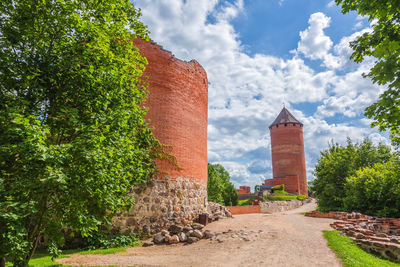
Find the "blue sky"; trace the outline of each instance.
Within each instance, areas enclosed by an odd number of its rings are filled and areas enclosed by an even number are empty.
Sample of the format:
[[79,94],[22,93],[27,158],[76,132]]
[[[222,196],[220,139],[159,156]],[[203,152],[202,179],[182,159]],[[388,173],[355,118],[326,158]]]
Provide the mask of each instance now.
[[206,70],[209,82],[208,160],[212,163],[221,163],[230,173],[235,186],[261,184],[265,178],[272,178],[270,140],[268,126],[280,112],[283,103],[304,125],[304,138],[308,179],[313,179],[312,171],[322,149],[326,149],[330,140],[343,144],[348,137],[358,141],[368,136],[373,142],[388,142],[387,136],[370,127],[370,121],[362,115],[364,108],[374,102],[385,88],[376,85],[361,76],[372,66],[374,59],[369,58],[359,65],[349,60],[351,51],[347,43],[370,28],[370,22],[354,13],[343,15],[339,7],[329,0],[175,0],[133,0],[134,4],[142,10],[142,20],[149,28],[153,40],[182,60],[196,59]]

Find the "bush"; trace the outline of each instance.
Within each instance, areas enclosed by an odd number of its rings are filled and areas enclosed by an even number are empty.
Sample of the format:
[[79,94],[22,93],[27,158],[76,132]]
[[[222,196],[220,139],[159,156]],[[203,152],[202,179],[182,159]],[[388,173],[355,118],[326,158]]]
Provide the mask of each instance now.
[[345,208],[348,211],[355,211],[370,215],[373,215],[383,217],[400,217],[400,163],[392,161],[382,164],[377,164],[372,167],[368,167],[358,170],[355,175],[348,177],[346,185],[346,196],[344,200]]
[[306,200],[307,198],[307,196],[303,195],[298,195],[297,198],[299,200]]
[[219,164],[212,164],[208,163],[208,177],[207,190],[208,200],[214,202],[227,206],[234,206],[238,205],[238,195],[237,191],[234,186],[230,181],[230,176],[223,166]]
[[284,201],[293,200],[297,200],[297,196],[295,195],[268,195],[263,197],[267,200],[276,201]]
[[134,246],[139,244],[139,239],[132,235],[116,234],[118,235],[110,235],[104,232],[95,232],[90,236],[84,239],[83,242],[82,248],[89,250],[92,250],[100,248],[104,249],[111,248],[130,246]]
[[274,190],[274,195],[288,195],[289,193],[283,190]]
[[247,206],[251,204],[251,202],[252,202],[258,198],[255,196],[248,199],[242,200],[240,200],[238,201],[238,205],[241,206]]
[[314,190],[318,203],[319,210],[324,212],[333,211],[345,211],[344,200],[346,196],[346,192],[345,188],[346,182],[346,178],[353,175],[361,168],[370,167],[377,163],[384,163],[391,159],[391,155],[390,148],[382,144],[375,146],[373,144],[370,140],[366,139],[361,143],[353,144],[349,138],[346,146],[332,143],[327,150],[321,152],[321,156],[315,167],[314,174],[316,178],[313,182],[312,189]]

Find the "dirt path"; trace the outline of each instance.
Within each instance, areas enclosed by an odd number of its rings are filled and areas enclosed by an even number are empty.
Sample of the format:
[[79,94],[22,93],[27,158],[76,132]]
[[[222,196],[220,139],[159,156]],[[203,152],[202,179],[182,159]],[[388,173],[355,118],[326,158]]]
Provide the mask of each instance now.
[[299,213],[315,209],[315,203],[309,203],[297,209],[281,213],[269,214],[257,214],[235,215],[233,219],[226,219],[207,225],[205,229],[209,229],[215,233],[219,233],[217,240],[212,241],[204,239],[194,244],[188,245],[179,244],[167,246],[139,247],[127,249],[127,252],[110,255],[75,255],[58,261],[62,263],[72,265],[85,265],[89,266],[100,265],[135,266],[241,266],[341,266],[340,262],[326,244],[326,240],[322,236],[322,230],[330,230],[329,223],[334,220],[306,217]]

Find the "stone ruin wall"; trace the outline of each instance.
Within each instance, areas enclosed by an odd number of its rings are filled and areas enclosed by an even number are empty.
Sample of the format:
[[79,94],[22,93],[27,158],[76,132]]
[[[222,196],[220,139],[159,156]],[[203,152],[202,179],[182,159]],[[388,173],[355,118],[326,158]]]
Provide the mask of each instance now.
[[134,208],[130,211],[116,216],[113,221],[114,226],[120,228],[121,232],[156,232],[173,224],[190,224],[200,213],[207,212],[207,134],[208,100],[208,82],[206,72],[199,63],[193,60],[189,62],[179,60],[170,53],[152,41],[146,42],[137,39],[133,42],[139,49],[140,53],[147,58],[149,63],[143,76],[148,76],[149,96],[145,106],[149,108],[147,116],[153,129],[153,133],[158,140],[166,146],[167,151],[176,157],[180,168],[164,160],[156,160],[156,164],[161,171],[154,183],[142,193],[133,193],[136,200]]
[[332,223],[331,226],[335,229],[341,231],[354,241],[363,249],[370,253],[375,254],[386,259],[400,263],[400,218],[383,218],[365,215],[358,213],[336,212],[320,213],[322,212],[314,211],[313,212],[304,214],[307,216],[321,218],[329,218],[339,220]]

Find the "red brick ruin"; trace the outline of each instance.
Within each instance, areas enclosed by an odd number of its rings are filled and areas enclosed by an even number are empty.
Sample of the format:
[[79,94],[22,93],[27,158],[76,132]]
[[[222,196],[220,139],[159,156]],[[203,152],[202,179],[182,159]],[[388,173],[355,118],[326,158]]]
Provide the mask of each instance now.
[[153,42],[145,42],[137,39],[133,42],[139,49],[141,54],[146,57],[149,63],[143,76],[149,77],[149,96],[145,105],[148,109],[147,117],[150,121],[155,136],[161,143],[165,145],[169,152],[177,158],[180,170],[166,161],[157,160],[157,167],[166,174],[159,177],[161,179],[167,174],[173,179],[184,176],[196,179],[203,183],[207,183],[207,129],[208,107],[208,85],[207,74],[200,64],[194,60],[187,62],[175,58],[170,52]]
[[194,60],[188,62],[177,59],[168,51],[151,41],[145,42],[137,38],[134,43],[142,55],[147,58],[148,64],[143,76],[148,82],[149,95],[145,105],[148,109],[147,117],[155,137],[165,146],[165,150],[177,158],[177,166],[165,160],[156,160],[157,167],[161,171],[154,183],[143,192],[138,191],[133,193],[136,203],[132,210],[113,219],[113,224],[123,232],[149,232],[154,233],[171,225],[175,224],[186,225],[191,223],[202,213],[207,212],[207,181],[208,177],[207,164],[207,130],[208,108],[208,85],[207,74],[200,64]]
[[300,122],[284,107],[272,124],[269,126],[271,139],[272,163],[273,175],[273,179],[268,179],[263,183],[266,185],[276,185],[285,184],[285,190],[290,193],[308,195],[306,172],[303,135],[303,124]]

